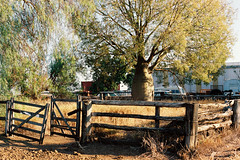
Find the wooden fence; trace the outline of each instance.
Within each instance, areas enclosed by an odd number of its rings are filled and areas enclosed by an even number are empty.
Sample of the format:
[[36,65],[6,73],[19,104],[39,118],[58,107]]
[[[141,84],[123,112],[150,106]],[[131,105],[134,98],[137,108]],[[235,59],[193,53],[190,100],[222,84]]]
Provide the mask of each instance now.
[[240,117],[239,112],[240,114],[239,107],[239,100],[234,100],[234,103],[226,104],[200,104],[199,107],[203,110],[198,113],[198,132],[201,132],[206,131],[211,129],[215,129],[229,126],[233,126],[234,128],[238,128],[239,120],[238,118]]
[[[8,133],[10,135],[8,136],[15,135],[19,136],[39,142],[40,145],[41,143],[42,145],[45,134],[46,125],[48,112],[49,108],[49,104],[43,105],[33,104],[24,102],[16,101],[13,98],[9,101],[7,101],[6,109],[5,126],[5,131],[6,137]],[[39,119],[38,121],[32,121],[30,120],[34,118],[40,118],[42,122],[43,123],[39,123]],[[22,132],[31,132],[31,134],[29,135],[22,133],[18,131],[20,129],[24,131]],[[32,108],[30,110],[29,107],[37,108],[37,111],[35,112],[32,111]],[[23,116],[16,116],[16,114],[26,115],[26,119],[19,117],[25,117]],[[34,134],[38,134],[40,138],[33,137]],[[22,107],[15,108],[15,104],[16,105],[18,104]],[[34,128],[40,128],[40,130],[36,129]],[[30,124],[32,127],[27,126]],[[43,111],[43,114],[40,113]],[[23,107],[21,106],[25,106],[25,108]]]
[[[147,102],[149,101],[131,101],[99,100],[94,99],[88,100],[82,97],[78,97],[76,100],[56,99],[52,98],[51,105],[51,134],[57,134],[63,136],[71,137],[77,140],[81,139],[81,143],[87,142],[92,133],[92,128],[102,128],[131,131],[157,131],[167,133],[178,133],[185,136],[184,141],[186,147],[192,149],[196,147],[198,133],[206,131],[210,129],[215,129],[233,125],[234,128],[238,128],[240,121],[240,100],[234,100],[234,103],[224,104],[201,104],[179,103]],[[44,106],[16,101],[13,100],[9,101],[1,101],[0,103],[4,104],[6,103],[6,122],[6,133],[13,134],[16,129],[20,128],[43,134],[40,138],[39,142],[42,143],[47,119],[48,105]],[[153,107],[155,111],[154,115],[128,114],[97,112],[93,112],[92,108],[94,104],[98,105],[121,106],[144,106]],[[155,122],[154,127],[137,127],[120,125],[116,125],[100,123],[95,123],[92,121],[92,117],[110,117],[152,120]],[[68,112],[68,116],[76,114],[75,118],[69,119],[69,117],[64,117],[57,103],[58,101],[65,102],[76,102],[76,109]],[[175,108],[185,108],[185,115],[176,117],[168,116],[162,116],[160,112],[160,107]],[[30,121],[33,116],[38,116],[44,118],[43,123],[39,124],[39,125],[43,127],[42,131],[35,131],[32,129],[27,129],[22,126],[22,123],[38,124],[39,123]],[[179,128],[172,128],[160,127],[160,120],[167,121],[175,121],[182,122],[183,126]],[[34,113],[31,112],[13,108],[13,104],[18,104],[36,107],[40,107],[41,109]],[[25,120],[14,117],[12,112],[31,115],[31,116]],[[22,122],[18,127],[11,123],[14,121],[18,121]],[[71,131],[70,135],[65,134],[63,131],[65,129]],[[74,126],[70,126],[68,122],[72,121],[77,124]],[[45,110],[45,114],[43,115],[39,114],[40,110]],[[54,128],[60,128],[61,132],[54,131]],[[60,117],[55,116],[58,111],[60,116]],[[27,135],[21,135],[24,137],[29,138]],[[61,124],[58,122],[60,121],[64,122]]]
[[[185,136],[185,143],[186,147],[190,148],[194,147],[196,143],[197,127],[197,115],[198,105],[194,104],[182,103],[165,103],[157,102],[135,101],[109,101],[93,100],[91,101],[84,101],[82,108],[82,132],[81,143],[85,143],[90,135],[93,127],[98,128],[104,128],[130,131],[134,130],[143,131],[151,131],[168,132],[183,133]],[[128,114],[108,113],[92,112],[92,104],[103,105],[114,105],[121,106],[125,105],[130,106],[147,106],[155,108],[155,114],[156,115],[152,116],[133,114]],[[120,126],[98,123],[92,123],[91,118],[95,116],[108,117],[131,118],[155,120],[155,128],[141,127]],[[177,117],[168,117],[160,115],[160,107],[181,108],[183,107],[186,108],[186,115]],[[167,128],[159,127],[159,120],[170,121],[181,121],[185,123],[184,131],[176,128]]]
[[[56,134],[61,136],[73,138],[77,141],[79,141],[80,137],[80,123],[81,101],[82,101],[81,97],[77,96],[77,99],[58,99],[51,97],[51,112],[50,131],[50,135]],[[65,102],[72,102],[76,104],[75,107],[76,107],[73,111],[69,111],[67,116],[64,115],[62,111],[62,109],[57,102],[62,102],[65,107],[67,107]],[[74,114],[76,114],[76,116],[74,117],[68,117]],[[75,123],[71,125],[70,123]],[[68,131],[68,133],[65,132]]]
[[[84,101],[82,108],[82,133],[81,142],[84,143],[88,140],[88,138],[91,134],[93,128],[102,128],[131,131],[135,130],[142,131],[155,131],[171,133],[175,132],[179,133],[183,133],[185,141],[185,146],[191,149],[195,148],[197,144],[197,137],[198,133],[212,129],[223,128],[221,127],[232,126],[235,128],[237,128],[240,122],[240,110],[238,106],[240,105],[240,100],[235,100],[233,105],[229,104],[200,104],[178,103],[167,103],[157,102],[135,101],[109,101],[93,100],[91,101]],[[92,104],[103,105],[111,105],[124,106],[122,105],[131,106],[147,106],[155,108],[155,115],[151,116],[132,114],[106,113],[92,112]],[[91,119],[98,116],[103,117],[132,118],[154,120],[155,122],[155,128],[140,127],[120,126],[98,123],[92,123]],[[175,117],[165,117],[160,115],[160,107],[164,107],[177,108],[182,107],[186,108],[185,116]],[[184,122],[183,130],[174,128],[159,127],[159,120],[170,121],[180,121]],[[218,109],[209,111],[210,106]],[[198,111],[199,108],[203,110],[198,112]]]

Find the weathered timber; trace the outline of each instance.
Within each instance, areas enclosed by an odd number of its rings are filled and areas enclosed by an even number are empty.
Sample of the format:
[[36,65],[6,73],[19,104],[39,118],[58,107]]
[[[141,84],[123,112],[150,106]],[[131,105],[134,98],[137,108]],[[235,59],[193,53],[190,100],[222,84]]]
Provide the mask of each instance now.
[[[54,135],[52,133],[54,132],[54,128],[52,126],[54,123],[54,117],[56,117],[54,110],[54,100],[53,102],[54,97],[52,95],[51,97],[50,112],[50,136]],[[59,124],[60,122],[56,119]],[[63,130],[62,131],[63,133]]]
[[55,102],[59,101],[60,102],[77,102],[77,99],[54,99]]
[[[67,121],[72,122],[76,122],[78,120],[71,118],[65,118]],[[51,119],[55,120],[59,120],[64,121],[64,119],[60,117],[54,117]]]
[[158,131],[164,133],[170,132],[174,132],[179,134],[183,134],[183,130],[175,128],[157,128],[141,127],[136,127],[124,126],[120,126],[105,124],[96,123],[92,123],[92,126],[95,127],[101,128],[114,129],[118,130],[133,131]]
[[46,125],[48,117],[49,107],[51,105],[47,104],[46,103],[44,116],[43,120],[42,125],[43,123],[41,131],[39,144],[43,144],[43,140],[45,135],[46,126],[48,125]]
[[79,109],[76,109],[66,114],[69,116],[70,116],[76,113],[81,112],[81,111],[80,107]]
[[[42,124],[37,122],[31,121],[30,121],[26,122],[26,123],[39,126],[42,126]],[[13,120],[23,122],[26,120],[24,119],[22,119],[13,117],[12,121]]]
[[9,135],[10,136],[11,136],[12,130],[12,126],[14,123],[14,119],[13,121],[14,114],[12,110],[11,112],[11,109],[14,109],[14,100],[12,97],[10,100],[9,108],[10,112],[9,113],[9,122],[8,126],[9,128],[8,129],[9,133],[8,131]]
[[216,113],[220,113],[224,111],[222,107],[221,109],[214,109],[216,110],[208,109],[204,109],[204,111],[201,111],[197,113],[200,115],[208,114],[206,115],[208,115]]
[[[14,135],[15,135],[23,137],[34,140],[39,142],[39,144],[42,144],[45,133],[45,131],[47,119],[49,105],[47,103],[45,106],[34,104],[24,102],[16,101],[15,102],[13,98],[12,97],[10,101],[7,101],[6,108],[6,116],[5,133],[7,137],[7,132],[9,136]],[[39,109],[35,112],[34,113],[32,112],[14,108],[14,104],[26,105],[29,106],[38,107]],[[27,135],[21,134],[22,133],[17,133],[18,129],[24,130],[40,134],[40,139],[34,138]],[[36,125],[42,127],[40,131],[30,128],[23,126],[26,123],[30,123],[28,124]],[[18,113],[26,115],[30,116],[29,117],[25,119],[16,118],[14,114],[14,113]],[[37,122],[29,121],[34,117],[38,117],[43,118],[43,122],[42,124]],[[15,125],[13,121],[17,121],[21,122],[19,125]],[[44,115],[39,113],[45,109],[45,111]]]
[[8,102],[6,101],[0,101],[0,104],[6,104]]
[[36,107],[41,108],[46,106],[42,105],[41,105],[29,103],[26,102],[14,101],[15,104],[25,105],[33,107]]
[[64,116],[56,103],[55,101],[54,104],[56,108],[60,114],[62,118],[65,123],[69,128],[72,134],[72,135],[76,135],[75,134],[72,130],[70,126]]
[[9,131],[9,123],[10,109],[9,111],[10,106],[10,102],[8,100],[6,104],[6,109],[5,122],[5,135],[6,137]]
[[80,111],[82,110],[81,106],[82,108],[82,97],[81,96],[77,96],[77,110],[76,125],[76,135],[78,138],[74,140],[79,141],[80,139],[80,121],[81,117],[79,116],[81,116]]
[[[30,116],[36,113],[28,111],[17,109],[9,109],[14,112],[19,113]],[[44,115],[42,114],[38,114],[34,117],[43,118],[44,118]]]
[[36,138],[25,135],[19,133],[13,132],[11,134],[22,137],[33,140],[34,141],[38,141],[39,143],[40,140]]
[[[155,106],[155,117],[160,117],[160,107],[159,106]],[[155,119],[155,128],[159,128],[160,127],[160,123],[158,119]]]
[[92,112],[92,116],[99,116],[112,117],[127,118],[136,118],[143,119],[156,120],[160,121],[158,120],[172,121],[176,120],[177,121],[184,121],[184,117],[173,117],[157,116],[148,116],[142,115],[132,114],[128,114],[112,113],[108,113],[96,112]]
[[191,150],[195,148],[197,143],[198,124],[198,112],[199,104],[189,104],[186,108],[186,112],[185,129],[185,147],[191,149]]
[[220,123],[212,124],[201,126],[198,127],[198,132],[207,131],[205,130],[215,129],[223,127],[230,126],[232,123],[232,121],[230,120],[226,121]]
[[232,104],[226,103],[223,104],[219,103],[210,103],[206,104],[200,104],[199,108],[207,108],[205,109],[214,108],[222,108],[230,106]]
[[[63,126],[63,125],[55,125],[56,124],[52,125],[52,127],[55,127],[61,129],[69,130],[70,131],[70,128],[72,129],[72,131],[74,131],[75,132],[76,127],[71,127],[69,128],[68,126]],[[74,129],[74,130],[73,130]]]
[[199,121],[198,124],[200,125],[211,124],[220,123],[226,120],[223,119],[225,118],[215,118],[217,119],[213,119],[207,120],[208,119],[201,121]]
[[[29,128],[21,126],[19,129],[27,130],[28,131],[36,133],[41,134],[41,131],[36,130]],[[13,125],[13,127],[17,127],[17,125]]]
[[30,116],[26,119],[19,125],[16,127],[11,131],[9,132],[14,132],[15,131],[19,128],[25,123],[26,123],[31,119],[37,115],[46,108],[40,108],[39,110]]
[[233,114],[232,119],[233,125],[232,123],[233,128],[237,129],[239,127],[240,121],[240,100],[239,99],[234,101],[233,110]]
[[233,115],[233,111],[227,110],[229,111],[227,111],[224,113],[215,113],[211,115],[201,115],[200,113],[198,120],[198,121],[202,121],[207,120],[219,118],[229,117]]
[[[67,135],[66,133],[65,135],[64,130],[69,130],[72,134],[72,136],[68,135],[68,136],[68,137],[75,138],[76,141],[79,141],[80,135],[80,115],[81,109],[82,97],[81,96],[77,96],[77,99],[56,99],[52,97],[51,98],[51,118],[50,127],[51,135],[54,134],[58,133],[58,135],[62,135],[63,136]],[[65,118],[60,109],[56,103],[57,101],[66,102],[75,102],[76,104],[76,109],[72,111],[71,111],[66,115],[70,116],[74,114],[76,114],[76,118]],[[56,128],[60,128],[62,133],[59,133],[54,131],[54,127]],[[57,117],[54,109],[55,107],[59,113],[61,117]],[[74,122],[75,127],[69,126],[71,125],[67,122]],[[58,125],[54,124],[55,120],[56,121]],[[65,125],[60,124],[63,122]],[[74,127],[77,130],[73,130]]]
[[149,106],[156,107],[154,106],[165,107],[169,107],[178,108],[185,107],[186,105],[186,103],[167,103],[151,101],[128,101],[124,100],[126,101],[106,100],[108,101],[100,100],[92,100],[92,104],[105,105],[118,105],[123,106],[121,105],[137,106]]
[[83,102],[82,107],[82,128],[81,143],[83,144],[87,142],[88,138],[88,137],[91,133],[92,126],[91,122],[92,112],[92,105],[91,101],[87,101],[89,102]]
[[[60,125],[61,125],[60,120],[54,118],[59,118],[60,117],[56,117],[56,113],[55,113],[54,109],[53,109],[51,113],[51,114],[53,117],[52,116],[53,119],[49,122],[51,122],[50,128],[50,132],[54,131],[54,128],[51,126],[54,124],[54,120],[56,120],[57,124]],[[61,129],[61,131],[64,135],[64,130]],[[63,120],[62,117],[61,120]],[[52,135],[51,132],[50,135]],[[54,105],[52,106],[54,107]]]
[[99,101],[100,97],[98,96],[81,96],[82,98],[82,100],[89,100],[98,99]]

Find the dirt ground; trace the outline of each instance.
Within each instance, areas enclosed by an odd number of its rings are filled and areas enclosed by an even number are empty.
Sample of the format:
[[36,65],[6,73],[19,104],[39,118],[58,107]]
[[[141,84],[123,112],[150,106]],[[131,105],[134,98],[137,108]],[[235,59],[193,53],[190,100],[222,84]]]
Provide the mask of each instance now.
[[[36,160],[49,159],[55,160],[56,159],[80,159],[86,160],[97,159],[101,160],[116,159],[158,159],[160,158],[154,158],[147,155],[143,153],[141,146],[137,146],[106,144],[102,144],[98,142],[93,142],[86,145],[84,149],[80,149],[77,143],[72,139],[64,137],[58,136],[45,136],[44,143],[43,145],[40,145],[36,142],[23,138],[16,136],[7,137],[0,131],[0,160],[13,160],[11,159],[18,160],[23,159],[28,160],[32,159]],[[165,159],[170,159],[166,157],[168,156],[163,155],[161,159],[165,157]]]
[[[98,142],[94,142],[90,143],[83,148],[85,149],[80,149],[75,141],[72,139],[59,136],[46,136],[44,140],[44,144],[40,145],[36,142],[23,138],[15,136],[9,137],[5,137],[1,131],[0,134],[0,160],[18,160],[22,159],[28,160],[35,159],[33,160],[52,159],[52,160],[59,159],[72,159],[89,160],[96,159],[100,160],[121,159],[127,159],[131,160],[138,159],[164,159],[169,160],[182,159],[178,156],[167,152],[164,154],[158,154],[154,157],[151,155],[143,152],[141,146],[120,145],[108,144],[102,144]],[[229,159],[233,159],[237,160],[240,159],[240,133],[238,132],[231,133],[231,135],[224,136],[220,141],[217,137],[212,143],[208,140],[200,145],[196,152],[192,153],[194,155],[191,159],[207,160],[212,159],[218,159],[222,160]],[[187,157],[183,155],[182,158]],[[224,133],[226,135],[229,133]],[[185,154],[190,154],[186,152]]]
[[[229,160],[240,160],[240,131],[228,131],[212,139],[207,137],[206,140],[201,140],[197,150],[194,152],[190,152],[186,151],[182,153],[171,153],[167,151],[163,153],[152,155],[150,153],[144,152],[143,148],[139,146],[108,144],[104,144],[97,142],[93,142],[86,145],[84,149],[80,149],[77,143],[72,139],[64,137],[58,136],[45,136],[44,143],[43,145],[40,145],[36,142],[23,138],[17,136],[7,137],[4,136],[3,132],[0,131],[0,160],[28,160],[35,159],[33,160],[52,159],[52,160],[59,159],[71,159],[90,160],[94,159],[103,160],[118,159],[131,160],[160,159],[166,160],[189,159],[189,155],[193,155],[191,159],[202,160]],[[178,156],[181,155],[181,158]]]
[[137,159],[140,154],[137,147],[109,145],[97,143],[91,143],[84,147],[84,149],[80,149],[77,143],[72,139],[59,136],[46,136],[44,140],[44,144],[39,146],[38,142],[34,142],[25,138],[21,138],[16,136],[12,137],[5,137],[2,133],[0,136],[0,159],[40,159],[98,159]]

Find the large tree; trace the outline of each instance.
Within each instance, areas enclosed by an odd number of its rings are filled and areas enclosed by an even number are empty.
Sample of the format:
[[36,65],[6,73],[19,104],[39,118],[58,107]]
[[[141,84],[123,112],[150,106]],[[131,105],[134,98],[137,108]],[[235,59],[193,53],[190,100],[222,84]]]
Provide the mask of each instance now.
[[87,26],[83,26],[83,29],[87,28],[86,37],[85,41],[88,46],[84,50],[93,54],[99,54],[95,50],[100,47],[108,46],[109,50],[106,54],[118,55],[127,61],[129,67],[135,69],[135,74],[132,85],[132,95],[135,100],[153,100],[153,83],[152,72],[157,68],[165,67],[172,68],[180,74],[190,73],[191,78],[209,82],[213,73],[217,72],[219,68],[223,65],[230,54],[230,50],[232,39],[230,28],[233,13],[229,5],[224,0],[102,0],[97,4],[96,15]]
[[[12,88],[19,89],[24,95],[28,95],[32,97],[38,97],[42,90],[47,88],[49,83],[48,76],[48,66],[50,59],[52,50],[56,50],[60,48],[58,45],[53,45],[53,40],[58,44],[58,40],[56,39],[67,40],[64,42],[72,47],[75,45],[68,39],[69,35],[66,36],[61,33],[65,32],[73,27],[72,21],[73,17],[78,19],[77,23],[82,23],[86,17],[88,17],[94,8],[93,0],[73,0],[69,1],[61,0],[55,1],[47,0],[1,0],[0,9],[0,88],[0,95],[6,95]],[[60,31],[55,28],[61,23],[64,23],[65,27]]]

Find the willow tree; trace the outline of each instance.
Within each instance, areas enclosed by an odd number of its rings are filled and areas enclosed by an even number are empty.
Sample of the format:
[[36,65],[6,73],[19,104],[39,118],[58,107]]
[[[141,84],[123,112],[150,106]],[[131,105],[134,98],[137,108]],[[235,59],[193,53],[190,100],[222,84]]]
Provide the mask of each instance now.
[[[53,40],[60,39],[59,37],[64,36],[61,33],[72,28],[72,19],[77,17],[79,23],[83,22],[85,18],[89,16],[94,6],[93,0],[74,0],[68,1],[62,0],[56,1],[36,0],[1,0],[0,9],[0,83],[1,91],[5,90],[5,93],[1,92],[3,95],[12,88],[16,88],[21,90],[22,94],[29,95],[33,97],[37,97],[41,91],[47,87],[49,83],[48,76],[48,69],[47,65],[51,50],[56,50],[60,48],[57,44],[55,47],[52,43],[51,39],[56,38]],[[60,22],[64,22],[67,27],[66,27],[58,33],[56,33],[56,27]],[[73,46],[73,41],[71,41],[65,37],[66,43]]]
[[[204,81],[211,81],[211,74],[218,71],[230,54],[230,49],[232,40],[232,36],[230,30],[230,26],[232,22],[232,10],[228,4],[222,0],[102,0],[97,5],[96,16],[87,27],[88,31],[86,35],[90,46],[86,47],[89,52],[95,51],[90,47],[99,47],[108,45],[110,51],[105,53],[120,56],[128,62],[129,66],[136,70],[132,85],[132,95],[135,100],[153,100],[153,83],[152,72],[157,68],[164,66],[177,70],[179,74],[190,73],[192,78],[200,79]],[[90,44],[92,40],[95,42],[94,46]]]

